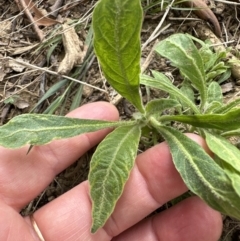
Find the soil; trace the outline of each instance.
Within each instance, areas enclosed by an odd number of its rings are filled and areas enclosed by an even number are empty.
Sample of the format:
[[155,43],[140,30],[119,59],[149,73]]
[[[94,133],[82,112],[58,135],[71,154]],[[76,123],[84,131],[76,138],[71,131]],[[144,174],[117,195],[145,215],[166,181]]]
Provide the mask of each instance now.
[[[118,108],[122,119],[129,119],[135,109],[121,98],[106,82],[103,77],[89,44],[91,16],[90,14],[96,1],[84,0],[75,1],[69,0],[51,0],[33,1],[37,4],[30,12],[41,24],[31,24],[20,3],[25,1],[12,1],[0,0],[0,114],[0,124],[6,123],[13,117],[23,113],[35,112],[40,113],[50,113],[64,115],[72,109],[83,104],[100,100],[104,100],[115,104]],[[203,40],[210,37],[203,33],[209,31],[218,39],[214,34],[213,22],[204,16],[196,16],[194,12],[181,5],[175,5],[168,13],[164,21],[158,36],[147,44],[149,38],[163,18],[165,11],[161,11],[161,1],[142,1],[144,6],[156,5],[145,11],[142,33],[142,43],[145,47],[142,54],[142,62],[146,69],[145,73],[152,69],[167,73],[174,78],[176,85],[182,81],[176,71],[170,66],[168,62],[152,53],[152,48],[156,42],[178,32],[188,33]],[[78,160],[74,164],[58,175],[48,187],[22,211],[22,215],[27,215],[61,195],[76,185],[87,179],[92,150]],[[220,23],[222,34],[221,39],[225,48],[232,48],[231,52],[238,58],[240,47],[239,43],[240,23],[239,18],[240,8],[238,2],[216,1],[211,0],[206,2]],[[62,31],[60,26],[64,23],[74,24],[78,42],[81,52],[81,56],[76,56],[72,67],[63,71],[62,75],[68,76],[85,82],[105,91],[101,91],[87,86],[82,87],[79,83],[73,83],[69,80],[39,104],[41,99],[54,84],[59,83],[65,78],[57,74],[67,48],[61,38]],[[223,217],[224,227],[221,241],[240,241],[240,222],[228,217]],[[236,98],[239,94],[240,77],[237,72],[221,84],[225,99]],[[63,95],[68,85],[69,89],[63,102],[55,110],[51,105],[58,97]],[[150,90],[150,99],[164,95],[160,91]],[[144,88],[142,88],[143,99],[146,103],[149,96]],[[60,10],[53,14],[55,4],[61,2]],[[48,17],[40,18],[48,13]]]

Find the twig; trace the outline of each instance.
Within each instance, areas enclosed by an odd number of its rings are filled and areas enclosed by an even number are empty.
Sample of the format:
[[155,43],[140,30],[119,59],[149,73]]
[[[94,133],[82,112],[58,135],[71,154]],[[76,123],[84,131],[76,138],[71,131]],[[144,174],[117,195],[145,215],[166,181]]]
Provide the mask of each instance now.
[[59,11],[62,6],[63,2],[63,0],[56,0],[56,2],[50,7],[51,13],[50,15],[54,17],[57,17]]
[[214,1],[219,2],[231,5],[240,5],[240,3],[235,2],[231,1],[217,0]]
[[141,73],[145,73],[144,72],[148,67],[154,56],[154,53],[155,47],[159,41],[157,40],[156,40],[153,47],[152,48],[150,52],[144,62],[141,67]]
[[32,65],[28,63],[14,59],[10,57],[5,57],[2,59],[6,59],[14,61],[30,68],[33,69],[47,72],[47,73],[57,76],[67,79],[68,79],[75,82],[80,83],[87,86],[91,87],[100,91],[103,92],[107,93],[108,92],[98,87],[91,85],[87,83],[70,77],[65,75],[61,75],[58,73],[54,71],[49,70],[45,68],[37,67],[39,66]]
[[[159,30],[162,26],[172,6],[175,0],[171,0],[173,1],[168,5],[164,14],[161,20],[156,28],[148,39],[142,46],[142,52],[148,44],[156,38],[157,31],[158,33],[159,31]],[[168,27],[171,25],[167,25]]]
[[24,0],[15,0],[18,6],[19,6],[19,2],[21,4],[21,8],[22,7],[24,12],[33,26],[33,28],[37,35],[40,41],[42,41],[44,39],[44,35],[42,31],[43,30],[40,30],[33,17],[26,4]]

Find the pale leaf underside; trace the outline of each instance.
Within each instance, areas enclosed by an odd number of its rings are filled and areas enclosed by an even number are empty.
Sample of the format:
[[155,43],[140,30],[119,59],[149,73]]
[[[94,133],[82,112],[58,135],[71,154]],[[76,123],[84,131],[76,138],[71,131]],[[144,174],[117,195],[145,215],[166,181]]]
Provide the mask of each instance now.
[[159,130],[166,140],[170,148],[174,163],[185,183],[192,192],[196,194],[208,203],[210,206],[223,213],[234,217],[240,219],[240,211],[239,207],[240,199],[233,187],[231,181],[223,169],[220,168],[200,146],[180,132],[170,127],[163,127],[159,126]]
[[233,186],[240,197],[240,150],[225,139],[220,136],[218,136],[205,132],[206,137],[206,141],[211,151],[220,158],[222,167],[225,170],[232,182]]
[[6,124],[0,127],[0,145],[9,148],[18,148],[28,144],[33,145],[42,145],[50,142],[53,140],[67,138],[79,135],[83,133],[91,132],[110,127],[116,127],[118,126],[132,124],[132,122],[113,122],[97,120],[93,120],[72,118],[65,117],[52,115],[36,114],[24,114],[14,118]]
[[125,184],[128,179],[131,170],[134,164],[134,161],[137,154],[138,145],[141,133],[141,128],[137,125],[132,126],[119,127],[109,134],[100,144],[92,157],[89,177],[90,187],[90,191],[92,202],[92,215],[93,219],[92,230],[93,233],[103,226],[113,211],[117,201],[121,195]]

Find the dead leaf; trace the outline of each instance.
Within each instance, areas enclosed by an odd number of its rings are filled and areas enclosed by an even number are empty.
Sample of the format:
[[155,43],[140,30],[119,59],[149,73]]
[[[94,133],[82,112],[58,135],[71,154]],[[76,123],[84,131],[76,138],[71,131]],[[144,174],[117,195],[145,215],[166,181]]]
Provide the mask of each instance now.
[[0,71],[0,82],[3,81],[3,80],[6,75],[6,74],[1,68]]
[[38,26],[52,26],[52,25],[60,23],[60,22],[50,18],[46,17],[39,8],[37,8],[35,4],[34,4],[32,0],[24,0],[24,1],[28,7],[28,8],[32,14],[35,21]]
[[2,40],[4,37],[10,36],[8,35],[11,31],[12,23],[11,21],[2,21],[0,25],[0,36]]
[[74,66],[81,63],[85,53],[81,50],[80,45],[81,47],[81,43],[73,27],[70,27],[66,24],[65,24],[61,27],[63,27],[63,35],[62,33],[63,44],[65,51],[65,56],[60,65],[58,69],[58,72],[63,75],[68,73]]
[[195,14],[202,19],[207,21],[211,23],[214,27],[215,34],[219,37],[221,37],[222,33],[221,32],[221,28],[217,18],[216,17],[209,7],[207,5],[204,0],[192,0],[188,1],[183,1],[183,5],[184,4],[190,7],[191,7]]
[[9,94],[9,97],[3,102],[6,104],[11,104],[20,109],[24,109],[28,107],[29,107],[29,103],[21,98],[19,95],[12,95],[8,93],[7,92],[7,97]]
[[[21,73],[26,67],[25,65],[20,64],[20,63],[13,60],[9,59],[8,63],[8,67],[17,72]],[[21,58],[16,58],[17,61],[26,62],[28,61],[25,61]]]
[[15,106],[19,109],[24,109],[29,107],[29,103],[26,101],[22,99],[18,99],[14,104],[14,106]]
[[221,85],[222,93],[225,94],[226,93],[234,90],[234,84],[231,82],[224,84]]
[[92,95],[92,94],[94,90],[92,87],[85,85],[83,87],[83,95],[86,99],[87,98]]
[[15,55],[19,55],[24,53],[32,49],[38,45],[39,44],[34,44],[34,45],[23,47],[15,48],[11,50],[10,51],[10,52],[12,56]]

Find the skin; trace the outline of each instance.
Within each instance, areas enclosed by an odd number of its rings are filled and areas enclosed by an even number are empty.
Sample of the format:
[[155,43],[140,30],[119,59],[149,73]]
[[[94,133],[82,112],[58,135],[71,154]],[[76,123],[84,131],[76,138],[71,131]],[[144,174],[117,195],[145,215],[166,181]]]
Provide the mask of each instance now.
[[[143,219],[148,215],[163,204],[187,191],[186,187],[174,166],[166,143],[160,143],[138,156],[130,177],[112,215],[105,225],[95,234],[90,234],[91,220],[91,203],[89,195],[89,185],[87,180],[36,211],[33,216],[43,236],[46,241],[106,241],[110,240],[117,241],[139,240],[158,241],[162,240],[175,241],[217,241],[220,237],[222,226],[221,215],[209,207],[197,197],[188,198],[163,212],[149,218]],[[21,217],[18,212],[44,190],[57,174],[61,172],[92,147],[99,143],[110,130],[103,130],[87,134],[64,140],[55,141],[47,145],[34,147],[27,156],[28,146],[14,151],[0,147],[1,164],[0,169],[0,240],[13,241],[40,241],[32,226],[29,217]],[[118,120],[118,112],[110,103],[98,102],[85,105],[71,112],[68,117],[111,120]],[[196,135],[190,134],[191,138],[208,150],[203,139]]]

